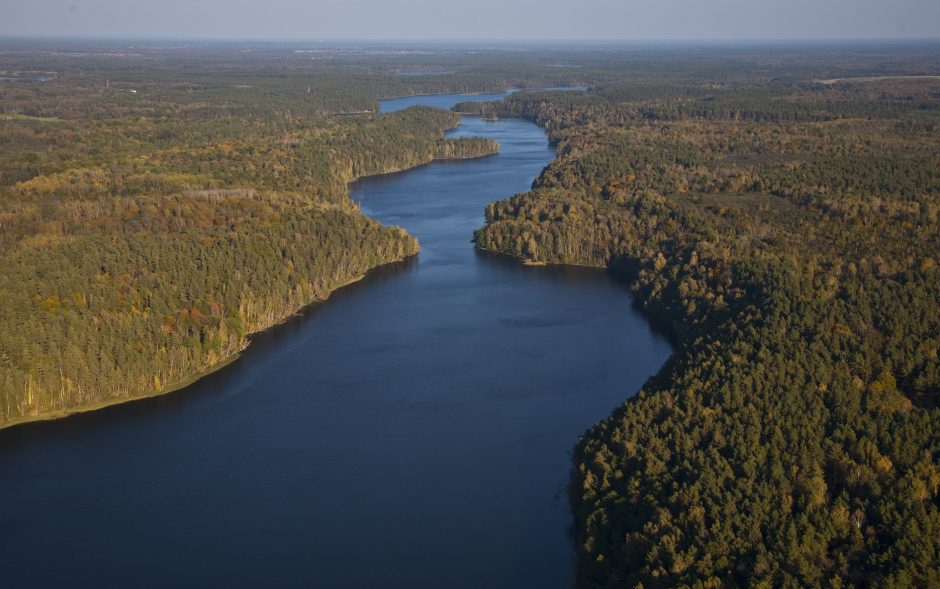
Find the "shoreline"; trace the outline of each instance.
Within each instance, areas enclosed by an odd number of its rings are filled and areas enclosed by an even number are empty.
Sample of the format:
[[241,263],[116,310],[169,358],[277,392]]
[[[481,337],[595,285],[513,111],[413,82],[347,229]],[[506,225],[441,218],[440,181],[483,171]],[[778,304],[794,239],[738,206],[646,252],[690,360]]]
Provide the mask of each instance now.
[[[386,98],[381,98],[377,99],[379,102],[409,98],[436,96],[458,95],[465,96],[477,96],[485,94],[510,93],[521,91],[521,89],[515,88],[508,88],[499,90],[489,90],[466,92],[444,92],[422,93],[398,96]],[[378,111],[368,111],[371,112],[385,114],[381,112],[381,103]]]
[[0,424],[0,432],[13,427],[32,423],[54,421],[123,404],[162,396],[182,391],[203,378],[220,370],[238,360],[251,345],[253,337],[277,328],[292,319],[300,315],[313,306],[327,302],[337,291],[362,281],[372,272],[386,266],[402,263],[417,254],[380,264],[359,275],[357,275],[329,290],[325,296],[317,298],[299,307],[269,326],[246,334],[246,343],[233,353],[225,357],[215,364],[194,375],[169,385],[162,390],[102,401],[70,409],[64,409],[32,416],[26,416]]
[[[237,360],[250,346],[252,336],[274,329],[314,305],[328,301],[332,294],[341,289],[361,281],[373,271],[386,266],[403,262],[416,254],[378,265],[359,275],[354,276],[331,289],[324,296],[313,300],[299,307],[268,327],[248,333],[245,344],[233,353],[223,358],[215,364],[198,373],[170,385],[159,391],[138,394],[97,402],[68,409],[62,409],[35,415],[23,416],[0,424],[0,432],[18,426],[33,423],[54,421],[123,404],[166,395],[181,391],[208,375],[214,373]],[[347,191],[352,183],[368,178],[402,173],[438,162],[470,160],[498,155],[498,148],[495,152],[477,155],[458,157],[435,157],[425,162],[377,173],[355,177],[346,181]],[[358,203],[351,200],[347,193],[347,198],[351,204],[359,208]],[[449,129],[445,129],[443,133],[460,127],[460,123]],[[359,214],[374,221],[360,210]]]
[[568,91],[583,92],[588,90],[593,86],[572,86],[570,87],[539,87],[527,88],[511,87],[499,90],[490,90],[467,92],[444,92],[422,93],[383,98],[377,99],[380,104],[379,110],[369,111],[357,111],[346,113],[334,113],[337,114],[360,114],[364,113],[383,114],[389,114],[381,111],[381,102],[409,98],[455,95],[466,96],[477,96],[485,94],[497,94],[501,93],[506,94],[503,98],[516,93],[535,92]]
[[502,251],[483,247],[477,244],[474,239],[474,246],[477,251],[490,255],[497,256],[513,262],[521,266],[533,268],[542,267],[566,267],[581,268],[606,272],[610,271],[609,267],[600,265],[595,265],[572,262],[556,262],[536,260],[530,260]]
[[[354,177],[346,181],[348,191],[350,186],[362,180],[405,173],[437,163],[454,162],[485,158],[499,155],[500,151],[498,148],[495,152],[481,154],[455,157],[434,157],[427,161],[406,167],[396,168],[372,174],[368,174]],[[456,129],[460,126],[459,124],[444,131],[445,133]],[[356,206],[356,201],[349,201]]]

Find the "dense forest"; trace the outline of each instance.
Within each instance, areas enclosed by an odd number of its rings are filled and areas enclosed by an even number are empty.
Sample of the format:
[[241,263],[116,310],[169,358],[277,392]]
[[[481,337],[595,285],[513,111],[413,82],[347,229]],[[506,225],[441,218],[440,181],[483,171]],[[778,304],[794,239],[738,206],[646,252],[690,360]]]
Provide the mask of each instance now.
[[[497,152],[496,142],[479,139],[443,139],[443,132],[460,122],[455,114],[422,106],[391,114],[329,115],[335,92],[349,91],[343,81],[326,79],[326,90],[309,88],[305,80],[281,81],[273,92],[251,90],[271,80],[234,68],[210,74],[211,58],[194,72],[166,61],[147,69],[148,80],[128,78],[130,68],[111,58],[94,56],[78,60],[83,69],[69,69],[70,57],[39,57],[53,62],[29,65],[65,72],[50,80],[16,74],[20,80],[0,86],[0,293],[0,426],[170,390],[225,362],[248,344],[248,334],[267,328],[375,267],[416,254],[419,244],[401,229],[383,227],[363,216],[348,198],[347,183],[361,176],[397,171],[439,159],[476,157]],[[362,94],[361,105],[372,105],[376,94]],[[224,93],[220,86],[237,78]]]
[[663,369],[610,417],[588,431],[577,445],[571,491],[577,526],[578,584],[584,587],[796,587],[801,586],[940,587],[940,275],[940,79],[788,80],[794,70],[780,67],[780,74],[737,82],[611,83],[586,94],[516,94],[498,103],[457,105],[457,110],[495,116],[523,116],[546,126],[560,153],[528,192],[487,206],[487,224],[476,235],[478,246],[537,263],[581,264],[606,268],[627,280],[644,310],[673,333],[677,351]]
[[525,117],[545,127],[559,155],[527,192],[489,205],[476,245],[533,263],[581,264],[606,269],[627,281],[639,305],[674,336],[675,354],[653,379],[577,441],[571,483],[580,587],[940,587],[940,142],[940,53],[936,46],[658,48],[410,51],[397,46],[361,48],[202,45],[174,47],[0,42],[0,426],[170,390],[223,363],[247,345],[250,333],[266,328],[380,264],[401,260],[419,250],[411,235],[366,219],[348,198],[347,183],[357,177],[400,170],[438,159],[486,156],[499,148],[487,140],[442,138],[459,116],[427,107],[376,115],[379,98],[424,93],[584,85],[585,93],[522,92],[496,103],[459,105],[456,110],[492,117]]

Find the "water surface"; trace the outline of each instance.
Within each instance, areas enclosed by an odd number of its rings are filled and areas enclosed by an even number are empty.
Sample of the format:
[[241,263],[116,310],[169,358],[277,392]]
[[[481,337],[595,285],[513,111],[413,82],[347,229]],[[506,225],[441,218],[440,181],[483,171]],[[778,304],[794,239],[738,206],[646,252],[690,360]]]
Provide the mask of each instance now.
[[[461,102],[475,101],[479,102],[499,100],[515,92],[515,88],[500,92],[457,94],[433,94],[409,96],[380,101],[380,112],[385,113],[399,111],[411,106],[422,105],[450,110],[453,106]],[[550,153],[545,163],[551,160]],[[533,178],[528,178],[528,182],[532,182]]]
[[[602,273],[583,269],[525,268],[504,259],[476,253],[470,241],[486,202],[523,191],[552,156],[543,131],[526,121],[467,118],[452,135],[483,135],[501,142],[501,154],[483,159],[435,164],[400,174],[363,180],[351,189],[364,211],[385,223],[401,225],[418,237],[424,249],[416,259],[380,270],[288,323],[259,336],[239,360],[180,392],[54,422],[31,424],[0,432],[0,568],[5,586],[201,586],[542,588],[569,587],[573,575],[571,521],[565,491],[572,447],[586,427],[604,417],[655,372],[671,350],[632,307],[625,288]],[[383,104],[388,111],[416,101],[441,106],[489,95],[408,98]]]
[[[434,94],[408,96],[380,101],[380,112],[385,113],[398,111],[416,105],[423,105],[450,110],[457,104],[461,102],[475,102],[496,101],[518,92],[533,92],[564,91],[583,92],[589,89],[585,86],[561,86],[552,87],[525,89],[512,88],[502,92]],[[526,181],[531,184],[532,177]],[[545,160],[546,165],[551,157]],[[527,186],[519,190],[526,190]]]

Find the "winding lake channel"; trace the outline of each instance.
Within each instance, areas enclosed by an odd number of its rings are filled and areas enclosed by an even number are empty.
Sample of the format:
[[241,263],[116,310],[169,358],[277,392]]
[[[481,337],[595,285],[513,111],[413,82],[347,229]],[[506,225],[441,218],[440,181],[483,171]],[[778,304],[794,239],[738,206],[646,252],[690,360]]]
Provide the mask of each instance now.
[[[421,241],[422,253],[410,262],[380,269],[271,331],[258,335],[240,359],[179,392],[51,422],[28,424],[0,432],[0,569],[4,587],[47,586],[131,587],[254,586],[348,588],[566,588],[573,582],[573,541],[566,489],[572,449],[583,430],[606,416],[663,364],[671,347],[632,306],[625,287],[602,272],[576,268],[528,267],[474,250],[471,233],[482,224],[484,204],[525,190],[554,155],[543,130],[528,121],[466,118],[450,136],[482,136],[499,140],[501,153],[483,159],[436,163],[403,173],[358,181],[350,191],[365,213],[384,223],[403,226]],[[447,108],[462,100],[493,100],[502,94],[425,96],[383,101],[383,112],[422,103]]]

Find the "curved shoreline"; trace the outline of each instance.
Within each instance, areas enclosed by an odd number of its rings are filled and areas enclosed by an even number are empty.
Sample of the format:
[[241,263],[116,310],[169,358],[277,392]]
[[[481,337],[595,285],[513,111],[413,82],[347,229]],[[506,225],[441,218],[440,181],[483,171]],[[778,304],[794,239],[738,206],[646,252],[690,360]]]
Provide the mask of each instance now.
[[[488,202],[524,191],[555,155],[542,129],[521,118],[493,124],[467,116],[452,137],[486,136],[502,144],[501,157],[425,168],[354,183],[350,197],[366,215],[386,225],[401,225],[421,241],[421,256],[370,272],[362,281],[332,293],[330,305],[312,306],[276,328],[252,336],[249,352],[177,394],[130,402],[51,425],[38,424],[9,429],[3,442],[13,475],[3,497],[25,497],[28,512],[52,501],[50,516],[14,531],[17,578],[28,579],[32,547],[73,521],[77,524],[99,504],[108,511],[97,526],[115,526],[103,545],[129,565],[147,557],[119,540],[137,522],[108,514],[136,513],[167,529],[187,530],[174,544],[236,583],[240,572],[229,567],[224,553],[199,558],[198,544],[214,536],[248,558],[246,572],[269,560],[300,579],[316,564],[321,582],[352,578],[355,585],[421,586],[428,570],[421,559],[385,570],[351,570],[335,553],[337,534],[349,528],[348,512],[365,525],[380,523],[373,540],[349,557],[349,563],[367,563],[386,553],[403,526],[410,532],[395,548],[431,557],[439,575],[461,574],[464,587],[507,585],[564,589],[574,577],[570,511],[565,498],[571,446],[585,428],[622,401],[620,382],[640,383],[671,349],[631,305],[622,284],[594,268],[525,267],[509,257],[484,254],[469,242]],[[467,509],[461,490],[488,480],[502,480],[507,488]],[[60,502],[42,495],[74,488],[75,502]],[[35,464],[40,481],[16,475],[20,465]],[[450,536],[462,546],[457,556],[447,544],[425,540]],[[203,492],[221,497],[207,518]],[[300,546],[285,534],[302,525],[305,540]],[[480,549],[491,551],[482,566],[472,555]],[[447,487],[413,484],[424,476]],[[380,489],[371,484],[381,472],[385,481]],[[361,169],[382,171],[374,162]],[[568,383],[582,387],[572,396]]]
[[98,402],[70,409],[64,409],[32,416],[25,416],[0,425],[0,431],[14,427],[31,423],[61,420],[69,417],[92,412],[114,406],[167,395],[182,391],[207,376],[216,372],[238,360],[251,345],[253,337],[275,329],[314,306],[327,302],[335,292],[361,281],[374,271],[385,267],[404,262],[418,254],[413,254],[372,267],[365,273],[355,276],[331,289],[323,296],[315,299],[299,307],[270,326],[246,334],[246,342],[234,352],[224,357],[220,361],[198,373],[169,385],[162,390]]
[[[403,262],[418,254],[413,254],[372,267],[364,273],[353,277],[328,290],[324,296],[315,299],[295,309],[270,326],[246,334],[246,342],[234,352],[224,357],[217,363],[200,372],[165,387],[161,390],[102,401],[67,409],[62,409],[35,415],[24,416],[0,424],[0,431],[26,424],[59,420],[73,416],[96,411],[109,407],[162,396],[181,391],[205,377],[216,372],[240,358],[245,351],[249,349],[252,337],[276,328],[311,307],[328,301],[332,294],[339,290],[362,280],[372,272],[381,268]],[[409,166],[386,170],[382,172],[354,177],[346,181],[347,188],[359,180],[403,173],[436,163],[451,161],[459,161],[491,157],[499,153],[498,149],[494,152],[475,155],[455,157],[433,157],[428,161]],[[437,94],[413,95],[418,96],[457,94],[471,94],[450,92]],[[459,128],[459,124],[444,131],[446,132]],[[357,203],[350,199],[350,203],[358,207]],[[490,92],[477,92],[476,96]],[[403,96],[395,98],[408,98],[412,96]]]
[[[62,409],[35,415],[25,416],[0,424],[0,431],[24,424],[58,420],[79,414],[92,412],[109,407],[162,396],[181,391],[205,377],[221,369],[235,361],[250,347],[251,337],[276,328],[312,306],[326,302],[334,292],[362,280],[372,272],[381,268],[401,263],[416,255],[416,253],[372,267],[364,273],[354,276],[330,289],[324,295],[298,307],[271,325],[259,330],[246,333],[246,342],[234,352],[222,358],[215,364],[194,375],[166,386],[161,390],[102,401],[67,409]],[[495,152],[455,157],[433,157],[427,161],[408,166],[386,170],[378,173],[354,177],[346,181],[347,191],[352,184],[363,179],[403,173],[436,163],[486,158],[499,154],[498,148]],[[358,204],[351,200],[347,193],[348,202],[358,209]],[[444,133],[459,127],[459,124],[443,131]],[[358,211],[364,217],[371,218]],[[387,229],[391,226],[381,225]]]
[[[525,88],[513,87],[497,90],[490,90],[466,92],[444,92],[422,93],[385,98],[378,99],[378,102],[414,98],[440,96],[478,96],[486,94],[503,94],[505,95],[497,100],[500,100],[516,93],[537,92],[549,92],[553,91],[566,92],[583,92],[588,90],[591,86],[574,86],[566,87],[563,86],[559,87],[543,87]],[[364,114],[368,113],[377,114],[388,114],[381,110],[381,103],[379,110],[369,111],[355,111],[339,113],[333,113],[342,115],[355,114]],[[471,113],[462,113],[458,112],[457,114],[469,114],[476,117]],[[490,102],[488,101],[478,101],[481,102]]]

